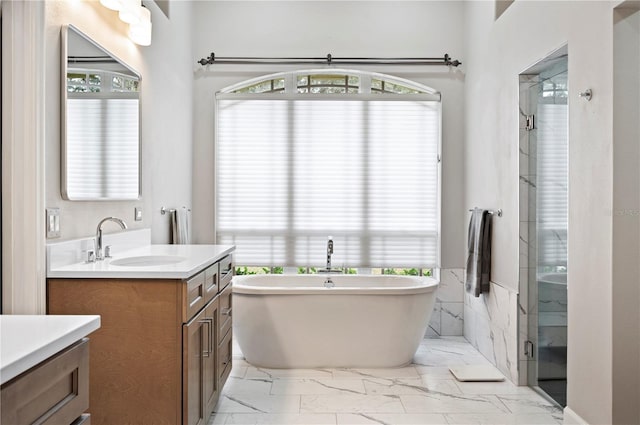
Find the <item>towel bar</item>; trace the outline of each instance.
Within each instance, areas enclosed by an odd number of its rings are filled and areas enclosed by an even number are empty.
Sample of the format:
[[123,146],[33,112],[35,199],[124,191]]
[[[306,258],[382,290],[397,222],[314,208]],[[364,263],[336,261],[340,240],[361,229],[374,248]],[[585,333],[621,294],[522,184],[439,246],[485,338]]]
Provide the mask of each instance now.
[[[163,205],[160,210],[161,215],[165,215],[167,213],[171,213],[175,211],[175,209],[166,209]],[[191,212],[191,209],[187,209],[187,212]],[[182,207],[185,208],[187,207]]]
[[[502,217],[503,213],[502,209],[497,209],[496,211],[490,210],[488,210],[488,213],[493,215],[497,215],[498,217]],[[470,212],[474,210],[473,209],[469,209]]]

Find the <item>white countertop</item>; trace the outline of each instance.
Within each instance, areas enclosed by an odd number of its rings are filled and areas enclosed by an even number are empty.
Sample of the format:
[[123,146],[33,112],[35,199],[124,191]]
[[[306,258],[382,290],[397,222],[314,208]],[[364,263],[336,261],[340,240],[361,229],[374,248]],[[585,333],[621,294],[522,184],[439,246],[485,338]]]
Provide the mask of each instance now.
[[3,384],[81,339],[100,327],[100,316],[94,315],[81,316],[29,315],[0,315],[0,384]]
[[[47,277],[52,278],[118,278],[157,279],[183,279],[188,278],[231,253],[236,248],[231,245],[148,245],[141,247],[121,252],[115,252],[112,258],[92,263],[82,262],[57,266],[51,264],[47,272]],[[110,263],[119,259],[140,256],[174,256],[185,257],[184,261],[172,264],[149,266],[118,266]]]

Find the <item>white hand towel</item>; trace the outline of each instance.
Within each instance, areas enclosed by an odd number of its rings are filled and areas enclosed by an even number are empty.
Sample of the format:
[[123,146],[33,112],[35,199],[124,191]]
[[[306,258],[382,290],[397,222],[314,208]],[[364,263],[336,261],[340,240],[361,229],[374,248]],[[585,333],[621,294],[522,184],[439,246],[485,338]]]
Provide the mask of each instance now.
[[190,219],[190,210],[184,207],[180,209],[173,210],[171,214],[171,222],[172,244],[190,244],[190,227],[189,223]]

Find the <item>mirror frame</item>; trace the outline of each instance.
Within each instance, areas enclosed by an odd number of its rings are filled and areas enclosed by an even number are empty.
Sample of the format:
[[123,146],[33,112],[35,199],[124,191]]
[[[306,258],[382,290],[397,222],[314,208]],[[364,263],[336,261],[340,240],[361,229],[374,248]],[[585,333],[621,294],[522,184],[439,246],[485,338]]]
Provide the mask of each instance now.
[[64,200],[73,201],[136,201],[142,199],[142,137],[141,96],[138,97],[138,190],[137,198],[118,198],[114,197],[110,198],[97,197],[93,198],[85,198],[69,197],[67,187],[67,99],[68,101],[67,88],[68,56],[68,33],[71,29],[91,44],[111,57],[124,67],[137,76],[140,94],[142,87],[142,76],[137,71],[111,52],[96,42],[74,25],[69,24],[61,26],[61,80],[60,136],[60,161],[61,195]]

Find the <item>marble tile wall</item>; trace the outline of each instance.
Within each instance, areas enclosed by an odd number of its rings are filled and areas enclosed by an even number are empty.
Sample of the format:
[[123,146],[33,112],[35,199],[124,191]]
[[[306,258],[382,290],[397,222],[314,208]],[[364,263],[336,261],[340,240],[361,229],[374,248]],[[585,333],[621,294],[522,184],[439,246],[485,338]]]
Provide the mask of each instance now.
[[430,323],[425,336],[462,336],[464,327],[464,269],[440,269],[440,284],[436,293],[436,303],[432,314]]
[[519,384],[518,361],[518,294],[491,281],[490,292],[487,294],[482,294],[477,298],[470,294],[464,293],[464,335],[467,340],[508,378],[514,383]]

